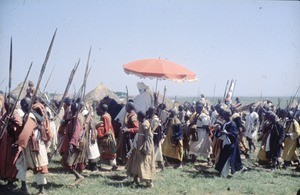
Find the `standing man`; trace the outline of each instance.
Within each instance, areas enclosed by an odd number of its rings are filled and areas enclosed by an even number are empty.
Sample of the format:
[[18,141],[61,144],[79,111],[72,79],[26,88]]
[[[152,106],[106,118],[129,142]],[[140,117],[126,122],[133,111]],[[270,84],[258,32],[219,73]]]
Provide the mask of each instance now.
[[161,146],[162,142],[162,138],[163,134],[159,118],[158,117],[155,112],[155,108],[154,107],[150,107],[147,112],[147,117],[149,120],[153,134],[154,147],[155,155],[155,160],[157,163],[158,167],[160,167],[163,171],[164,167],[164,162],[162,154],[162,148]]
[[108,109],[108,105],[106,104],[99,104],[97,108],[97,115],[100,116],[100,123],[97,124],[96,127],[98,134],[98,138],[100,150],[100,155],[101,159],[105,160],[109,160],[112,167],[111,171],[112,170],[117,170],[116,155],[116,144],[114,130],[112,124],[112,120],[110,115],[107,111]]
[[195,124],[194,128],[194,132],[190,132],[195,134],[196,135],[191,135],[190,142],[190,148],[189,153],[191,156],[193,161],[195,162],[197,157],[200,156],[205,157],[203,158],[207,159],[207,163],[210,167],[211,163],[211,159],[210,156],[212,153],[212,144],[210,136],[211,134],[209,127],[210,123],[210,117],[206,114],[203,111],[202,113],[204,106],[205,105],[199,102],[196,105],[196,112],[191,116],[190,121],[190,126]]
[[45,107],[40,103],[35,103],[32,107],[32,111],[30,106],[32,100],[26,96],[25,98],[21,100],[21,108],[25,114],[23,118],[23,122],[25,123],[24,127],[16,143],[21,148],[22,152],[19,157],[16,163],[16,166],[18,170],[17,178],[22,182],[21,190],[25,193],[27,193],[26,179],[26,175],[27,169],[32,169],[35,176],[35,180],[38,186],[39,190],[39,194],[44,194],[44,187],[47,183],[45,176],[48,172],[48,160],[47,153],[46,144],[51,138],[51,134],[48,120]]
[[84,127],[85,118],[81,112],[83,107],[83,102],[74,102],[71,106],[72,118],[68,123],[65,130],[64,142],[61,148],[60,153],[62,156],[62,163],[64,167],[72,173],[75,177],[75,184],[80,182],[85,178],[80,174],[85,167],[88,161],[87,150],[87,143],[88,139],[86,139],[86,135]]
[[251,106],[249,109],[249,113],[246,115],[245,120],[245,130],[246,128],[245,135],[249,145],[249,149],[251,153],[252,149],[254,151],[256,148],[253,142],[253,140],[257,138],[257,134],[259,126],[259,117],[257,113],[255,112],[253,107]]
[[134,177],[134,182],[138,185],[138,177],[142,181],[146,181],[146,186],[151,188],[153,185],[153,181],[156,170],[155,169],[154,145],[153,142],[153,133],[149,122],[146,118],[146,114],[140,111],[138,113],[139,129],[135,139],[137,141],[133,143],[133,149],[132,153],[129,158],[125,168],[127,170],[127,174]]
[[31,98],[34,93],[35,89],[34,84],[32,81],[29,81],[28,84],[28,88],[26,90],[26,97],[27,97]]
[[228,173],[231,168],[231,174],[234,174],[235,172],[243,169],[243,165],[241,161],[240,153],[239,148],[239,138],[238,140],[239,131],[236,122],[240,121],[241,123],[241,118],[238,114],[234,114],[231,121],[231,112],[229,109],[226,109],[222,110],[222,117],[225,121],[221,128],[220,135],[216,136],[224,141],[223,142],[218,162],[216,164],[215,168],[223,177],[227,177]]
[[266,148],[267,154],[266,152],[267,158],[271,159],[271,167],[274,168],[279,168],[280,164],[279,159],[281,156],[284,142],[285,138],[285,132],[283,127],[279,122],[279,120],[277,116],[274,112],[270,111],[269,112],[270,129],[269,148]]
[[282,157],[284,161],[284,163],[283,167],[286,168],[290,166],[292,161],[295,161],[299,163],[300,165],[299,158],[296,151],[297,147],[297,139],[300,135],[300,128],[299,124],[294,118],[294,114],[291,110],[289,113],[288,111],[288,120],[285,125],[285,139],[284,144]]
[[183,132],[181,128],[181,124],[178,118],[177,119],[177,114],[175,110],[171,110],[170,113],[168,121],[166,125],[165,138],[162,144],[162,148],[163,156],[166,157],[166,160],[169,165],[168,160],[172,160],[176,162],[176,164],[174,168],[182,168],[182,163],[184,151],[183,150]]
[[[4,115],[2,119],[0,117],[0,120],[4,119],[8,120],[8,123],[6,129],[5,128],[3,134],[0,140],[0,179],[5,180],[8,182],[6,186],[8,190],[11,190],[17,186],[13,183],[16,179],[17,171],[16,166],[14,161],[17,156],[17,151],[16,151],[18,147],[15,144],[18,138],[20,133],[22,130],[22,125],[23,123],[22,118],[24,114],[23,112],[18,112],[14,109],[12,116],[8,116],[11,112],[13,107],[16,102],[16,100],[14,96],[10,95],[9,101],[8,103],[8,98],[5,99],[4,107],[7,112]],[[6,121],[0,121],[0,128],[4,127]]]
[[126,163],[127,161],[127,153],[130,151],[132,142],[136,133],[138,132],[139,124],[137,117],[137,116],[133,102],[128,102],[126,105],[126,115],[124,119],[124,125],[121,131],[122,133],[120,138],[119,136],[119,139],[117,149],[117,155],[118,159],[120,159],[122,163]]

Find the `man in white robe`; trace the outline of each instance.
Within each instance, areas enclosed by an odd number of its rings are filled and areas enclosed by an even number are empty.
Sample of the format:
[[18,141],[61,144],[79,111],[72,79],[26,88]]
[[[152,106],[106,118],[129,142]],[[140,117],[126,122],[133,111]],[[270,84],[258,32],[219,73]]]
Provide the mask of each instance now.
[[[154,105],[154,101],[153,94],[147,85],[142,82],[138,82],[137,85],[137,87],[139,91],[139,95],[138,95],[133,99],[134,105],[136,112],[142,111],[145,114],[149,107],[153,107]],[[116,117],[115,120],[116,120],[121,123],[122,127],[123,125],[124,121],[124,115],[126,114],[125,107],[126,106],[124,106]]]

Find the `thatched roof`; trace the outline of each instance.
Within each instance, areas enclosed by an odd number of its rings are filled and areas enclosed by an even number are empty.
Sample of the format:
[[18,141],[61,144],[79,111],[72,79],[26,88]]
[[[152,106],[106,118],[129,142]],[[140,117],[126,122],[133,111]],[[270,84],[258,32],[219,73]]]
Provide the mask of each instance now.
[[[23,82],[19,83],[17,87],[10,92],[16,96],[18,96],[21,90]],[[26,82],[23,89],[21,94],[20,99],[24,98],[26,95],[26,90],[28,86],[28,82]]]
[[94,89],[88,93],[86,94],[85,99],[88,103],[92,103],[94,101],[98,101],[102,100],[105,96],[109,96],[113,99],[119,103],[121,103],[121,101],[117,95],[106,87],[102,82],[100,85],[99,85]]

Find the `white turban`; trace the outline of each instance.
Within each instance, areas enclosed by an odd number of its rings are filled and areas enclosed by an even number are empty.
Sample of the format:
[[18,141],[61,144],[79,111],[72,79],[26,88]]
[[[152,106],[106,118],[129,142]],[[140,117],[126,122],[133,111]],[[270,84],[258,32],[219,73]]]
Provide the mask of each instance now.
[[149,89],[149,87],[145,84],[142,82],[138,82],[137,85],[138,90],[141,92],[142,91],[143,92]]

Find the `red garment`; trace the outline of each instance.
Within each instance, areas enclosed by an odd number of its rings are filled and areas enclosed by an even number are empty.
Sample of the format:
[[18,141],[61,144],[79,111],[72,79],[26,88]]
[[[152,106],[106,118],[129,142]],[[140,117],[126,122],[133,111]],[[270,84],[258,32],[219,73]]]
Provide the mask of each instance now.
[[101,156],[101,159],[115,159],[116,155],[116,144],[114,131],[111,120],[111,117],[109,113],[106,113],[100,117],[103,123],[97,128],[98,134],[99,144]]
[[127,132],[129,132],[135,135],[138,131],[139,127],[139,123],[137,119],[137,115],[135,111],[131,111],[127,116],[126,126],[128,130]]
[[13,116],[12,116],[7,128],[7,129],[4,133],[0,141],[0,149],[1,147],[0,154],[0,178],[4,180],[13,180],[16,178],[17,170],[14,163],[17,153],[17,148],[16,148],[12,146],[16,141],[18,137],[21,130],[22,123],[22,119],[18,113],[14,112]]
[[98,133],[98,137],[101,138],[105,136],[106,134],[107,136],[107,133],[111,131],[114,135],[114,131],[111,121],[111,116],[107,113],[105,114],[101,117],[103,124],[102,126],[101,124],[101,126],[97,128]]
[[73,117],[68,123],[65,129],[66,134],[64,136],[64,141],[61,148],[60,153],[62,154],[66,152],[68,152],[70,144],[71,144],[75,147],[79,147],[79,140],[83,132],[83,129],[81,124],[77,117]]
[[[87,145],[88,147],[86,133],[82,143],[82,139],[81,139],[83,135],[84,129],[83,130],[84,119],[83,115],[79,114],[78,115],[78,116],[73,117],[68,123],[66,127],[66,133],[64,136],[64,140],[60,153],[62,156],[62,163],[64,167],[70,170],[73,170],[82,171],[85,167],[88,160],[87,151],[87,147],[86,149]],[[80,146],[80,141],[82,145],[82,149]],[[71,148],[69,147],[72,146]]]

